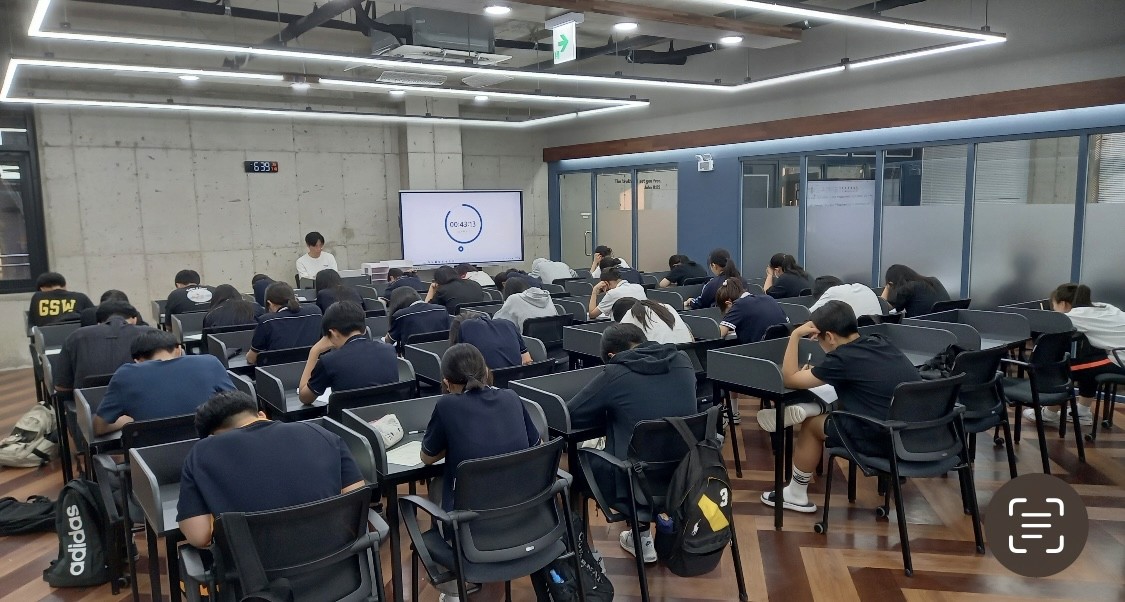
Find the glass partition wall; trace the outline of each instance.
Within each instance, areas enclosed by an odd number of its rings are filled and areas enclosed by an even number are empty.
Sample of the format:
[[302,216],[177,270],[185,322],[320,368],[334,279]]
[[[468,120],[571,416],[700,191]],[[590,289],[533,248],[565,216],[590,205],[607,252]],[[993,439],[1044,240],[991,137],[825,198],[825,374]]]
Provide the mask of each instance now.
[[808,186],[805,194],[806,212],[804,266],[811,276],[832,275],[840,278],[845,282],[871,283],[876,189],[876,153],[872,151],[856,151],[808,156]]
[[758,158],[742,163],[742,259],[739,265],[746,277],[753,278],[762,277],[769,258],[775,253],[782,252],[797,256],[799,252],[799,231],[800,157]]
[[1125,279],[1123,275],[1123,254],[1121,250],[1120,240],[1125,230],[1125,133],[1094,134],[1088,137],[1089,158],[1086,174],[1086,190],[1081,271],[1081,281],[1091,287],[1094,301],[1105,302],[1125,308]]

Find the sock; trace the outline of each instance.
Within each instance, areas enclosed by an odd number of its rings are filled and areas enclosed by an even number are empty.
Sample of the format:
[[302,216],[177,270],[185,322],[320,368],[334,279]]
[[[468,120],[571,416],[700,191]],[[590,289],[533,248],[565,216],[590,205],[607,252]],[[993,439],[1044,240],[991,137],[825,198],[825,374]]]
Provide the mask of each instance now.
[[817,402],[803,402],[786,407],[786,416],[785,425],[792,425],[799,424],[808,418],[819,415],[823,412],[823,405]]
[[784,490],[784,497],[786,501],[798,504],[808,504],[807,488],[812,478],[812,473],[807,473],[802,471],[795,466],[792,467],[792,478],[790,483]]

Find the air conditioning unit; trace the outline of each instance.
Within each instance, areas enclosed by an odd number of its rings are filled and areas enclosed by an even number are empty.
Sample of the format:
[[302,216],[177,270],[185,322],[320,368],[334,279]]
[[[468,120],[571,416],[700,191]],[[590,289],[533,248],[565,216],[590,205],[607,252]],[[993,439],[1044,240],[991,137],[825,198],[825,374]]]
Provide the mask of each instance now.
[[462,63],[469,62],[476,65],[495,65],[511,58],[506,55],[496,54],[493,25],[484,15],[472,14],[418,7],[414,7],[404,10],[387,13],[380,18],[380,22],[390,25],[407,25],[411,32],[411,45],[398,45],[397,41],[387,40],[388,34],[381,34],[372,39],[374,52],[378,55],[430,61],[442,61]]
[[510,56],[490,53],[467,51],[435,47],[412,45],[402,45],[384,52],[381,56],[429,61],[438,61],[488,66],[498,64],[510,59]]

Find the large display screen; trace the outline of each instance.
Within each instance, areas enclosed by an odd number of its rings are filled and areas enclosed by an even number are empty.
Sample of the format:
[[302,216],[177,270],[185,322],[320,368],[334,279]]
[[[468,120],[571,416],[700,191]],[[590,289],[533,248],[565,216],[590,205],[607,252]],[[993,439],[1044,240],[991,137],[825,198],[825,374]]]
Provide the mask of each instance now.
[[455,265],[459,263],[495,263],[523,261],[522,191],[507,191],[465,190],[461,191],[400,191],[401,238],[403,250],[403,259],[419,266],[432,265]]

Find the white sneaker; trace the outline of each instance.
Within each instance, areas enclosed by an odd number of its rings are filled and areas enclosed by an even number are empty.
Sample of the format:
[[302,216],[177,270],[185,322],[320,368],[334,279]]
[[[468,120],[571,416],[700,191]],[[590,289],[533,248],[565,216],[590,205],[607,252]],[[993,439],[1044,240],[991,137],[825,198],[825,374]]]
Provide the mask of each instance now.
[[[1058,426],[1061,414],[1060,411],[1047,408],[1042,408],[1042,418],[1045,425]],[[1079,404],[1078,411],[1079,424],[1083,426],[1091,426],[1093,423],[1093,416],[1090,408]],[[1035,419],[1034,409],[1026,407],[1023,411],[1024,418],[1029,422],[1034,423]]]
[[[647,564],[655,563],[658,559],[652,536],[646,533],[641,536],[642,553],[643,561]],[[621,547],[631,554],[636,555],[635,548],[633,544],[633,540],[632,531],[627,529],[620,534],[619,541]]]
[[1078,403],[1077,410],[1080,425],[1089,426],[1093,424],[1094,418],[1090,407]]
[[459,596],[445,593],[439,593],[439,602],[459,602],[460,600]]
[[[789,427],[803,422],[807,417],[807,410],[799,404],[787,406],[785,412],[784,426]],[[765,432],[774,432],[776,429],[776,409],[763,409],[758,412],[756,417],[759,425]]]

